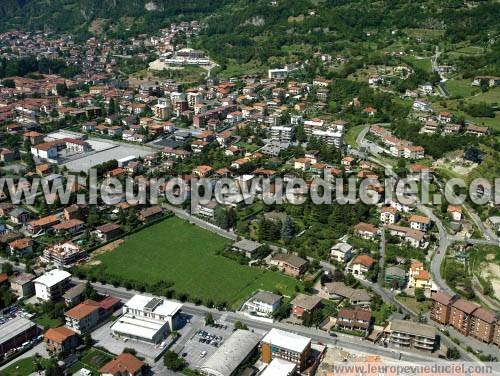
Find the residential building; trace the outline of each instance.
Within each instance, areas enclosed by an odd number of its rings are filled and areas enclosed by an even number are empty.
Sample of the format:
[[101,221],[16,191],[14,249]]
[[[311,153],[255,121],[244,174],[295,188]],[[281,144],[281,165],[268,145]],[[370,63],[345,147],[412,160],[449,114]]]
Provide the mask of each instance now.
[[404,269],[398,266],[390,266],[385,269],[385,273],[384,280],[385,283],[392,288],[396,286],[397,289],[403,288],[406,284],[406,273]]
[[353,247],[350,244],[343,242],[339,243],[338,243],[331,247],[330,252],[331,258],[336,261],[338,262],[345,263],[349,261],[351,259],[352,255],[352,251]]
[[36,278],[33,274],[27,273],[20,273],[10,277],[10,285],[11,289],[18,297],[25,298],[34,295],[35,291],[33,280]]
[[51,301],[57,299],[62,296],[65,291],[69,285],[71,277],[71,274],[63,270],[58,269],[54,269],[50,271],[37,278],[33,281],[35,288],[35,294],[38,299],[46,301]]
[[85,284],[83,283],[77,283],[77,284],[70,288],[63,294],[63,298],[67,306],[72,306],[83,301],[85,294]]
[[358,331],[362,331],[368,334],[372,319],[371,311],[359,308],[341,308],[338,312],[336,321],[335,326],[340,329],[354,330]]
[[262,244],[257,242],[246,239],[242,239],[234,243],[232,246],[233,251],[240,252],[244,254],[245,254],[245,256],[249,258],[253,258],[256,251],[261,247],[262,247]]
[[27,224],[27,230],[32,234],[36,234],[42,231],[44,231],[59,223],[60,222],[59,218],[55,215],[48,215],[50,216],[43,217],[39,219],[31,221]]
[[273,359],[278,358],[288,361],[297,365],[300,372],[306,368],[308,358],[311,352],[311,341],[309,338],[296,334],[273,328],[265,335],[260,344],[261,356],[262,361],[267,364],[271,363]]
[[120,225],[113,223],[109,223],[96,227],[95,231],[93,232],[97,237],[100,241],[107,242],[121,235],[122,231]]
[[365,239],[374,239],[380,232],[380,230],[376,227],[370,224],[362,222],[359,222],[355,227],[355,233],[361,237]]
[[87,257],[87,253],[77,245],[69,241],[64,243],[59,243],[51,246],[44,249],[42,258],[45,262],[52,263],[59,267],[66,268],[70,267],[79,261]]
[[99,369],[99,373],[103,376],[139,376],[143,374],[145,363],[133,355],[129,353],[122,353]]
[[214,198],[207,203],[198,203],[197,206],[197,214],[204,217],[212,219],[214,218],[216,209],[221,206],[220,205]]
[[329,298],[336,301],[341,301],[347,299],[351,305],[356,306],[365,307],[369,307],[371,300],[371,296],[366,290],[362,289],[355,289],[348,286],[343,282],[330,282],[323,285],[323,290],[327,293]]
[[266,291],[259,291],[253,295],[244,305],[245,310],[260,316],[272,316],[275,311],[281,306],[282,296]]
[[138,214],[138,218],[143,222],[147,222],[145,223],[151,222],[158,219],[162,217],[163,213],[162,207],[158,206],[153,206],[148,208],[142,209]]
[[493,340],[495,332],[495,324],[497,321],[497,317],[495,313],[483,307],[480,307],[472,312],[472,316],[469,335],[484,343],[491,343]]
[[425,216],[417,215],[413,215],[409,218],[410,228],[421,231],[425,232],[429,229],[431,222],[429,218]]
[[397,222],[399,218],[398,212],[396,208],[392,207],[388,206],[390,207],[385,207],[381,208],[380,213],[380,221],[385,224],[393,224]]
[[44,335],[44,339],[45,345],[48,351],[54,353],[67,353],[72,350],[77,348],[79,344],[79,337],[77,333],[70,329],[63,326],[55,328],[51,328],[46,331]]
[[451,312],[451,307],[454,302],[458,299],[458,295],[450,295],[444,291],[440,291],[431,294],[432,308],[431,307],[430,317],[432,320],[444,325],[446,325],[449,323]]
[[390,335],[389,339],[390,343],[398,347],[409,347],[432,352],[435,348],[437,343],[436,331],[434,327],[429,325],[409,321],[399,320],[395,319],[390,322]]
[[9,243],[10,254],[13,256],[21,257],[25,257],[33,252],[33,248],[34,242],[31,238],[22,238],[13,241]]
[[305,313],[310,314],[316,309],[320,308],[322,299],[316,295],[307,295],[299,293],[291,302],[292,310],[292,314],[296,317],[301,318]]
[[368,271],[372,269],[375,263],[374,259],[371,256],[364,254],[363,255],[359,255],[355,258],[352,261],[347,268],[347,271],[355,275],[364,276]]
[[77,305],[65,313],[65,325],[80,334],[90,332],[99,322],[99,304],[96,302],[91,300],[87,300]]
[[473,321],[472,314],[479,306],[471,302],[464,299],[459,299],[452,303],[451,308],[449,324],[458,331],[467,337],[470,334],[472,321]]
[[302,275],[306,271],[308,263],[307,261],[293,254],[279,253],[272,257],[270,264],[278,267],[283,273],[296,277]]

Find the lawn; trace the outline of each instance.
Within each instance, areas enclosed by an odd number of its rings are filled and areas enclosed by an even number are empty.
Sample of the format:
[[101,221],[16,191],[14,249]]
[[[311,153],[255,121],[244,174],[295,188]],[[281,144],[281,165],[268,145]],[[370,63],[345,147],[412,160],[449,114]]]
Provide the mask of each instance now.
[[62,325],[63,321],[60,319],[55,319],[51,318],[46,314],[44,314],[40,316],[35,318],[34,321],[39,325],[46,329],[50,328],[54,328]]
[[431,62],[429,58],[419,58],[412,56],[407,56],[403,58],[403,60],[413,67],[416,68],[423,70],[427,72],[431,72],[432,70],[432,66]]
[[173,289],[178,293],[185,293],[192,299],[198,298],[205,302],[209,299],[216,303],[226,303],[236,309],[255,289],[278,290],[285,295],[292,295],[298,282],[294,279],[275,272],[241,265],[215,253],[229,244],[229,240],[176,218],[170,218],[130,236],[114,250],[97,256],[100,265],[95,265],[95,259],[91,261],[90,269],[97,273],[104,272],[108,275],[135,281],[148,281],[151,285],[163,281],[174,282]]
[[424,313],[429,311],[431,307],[431,303],[429,301],[417,302],[415,298],[413,297],[403,297],[401,296],[396,299],[398,300],[413,311],[413,312],[417,313],[422,312]]
[[[27,376],[31,374],[36,371],[35,362],[34,364],[35,357],[29,357],[27,358],[21,359],[12,364],[0,372],[1,376]],[[48,360],[46,359],[40,358],[40,363],[43,367]]]
[[345,140],[347,144],[353,147],[357,147],[356,140],[356,139],[359,134],[366,126],[365,124],[361,124],[353,127],[350,127],[347,131],[346,135]]
[[473,87],[470,80],[457,80],[454,79],[446,81],[445,86],[446,90],[448,91],[451,96],[468,97],[472,95],[474,91],[478,91],[478,88]]

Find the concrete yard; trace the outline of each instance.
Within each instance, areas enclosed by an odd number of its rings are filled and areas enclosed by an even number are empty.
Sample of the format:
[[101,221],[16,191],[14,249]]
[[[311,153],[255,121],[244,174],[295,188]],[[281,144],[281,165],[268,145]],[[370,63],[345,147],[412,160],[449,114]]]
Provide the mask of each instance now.
[[[167,348],[168,344],[164,347],[160,347],[159,345],[153,345],[128,339],[113,337],[111,333],[111,326],[115,322],[111,321],[100,327],[91,333],[96,346],[101,346],[113,354],[121,354],[125,348],[130,347],[134,348],[137,352],[138,356],[146,358],[149,362],[153,363]],[[169,337],[166,341],[171,341],[173,337]]]

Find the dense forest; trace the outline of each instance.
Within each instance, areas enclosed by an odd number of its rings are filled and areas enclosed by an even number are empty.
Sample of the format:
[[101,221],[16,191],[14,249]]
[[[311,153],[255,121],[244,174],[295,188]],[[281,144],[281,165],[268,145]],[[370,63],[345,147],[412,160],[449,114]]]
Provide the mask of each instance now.
[[98,19],[107,20],[106,31],[110,33],[136,33],[153,31],[174,19],[197,19],[209,16],[209,26],[205,35],[217,37],[211,40],[214,46],[231,45],[239,49],[223,49],[227,56],[241,60],[248,60],[264,52],[264,58],[269,55],[268,50],[279,49],[282,45],[309,44],[330,49],[343,49],[343,44],[334,41],[361,41],[371,39],[367,32],[375,33],[379,30],[389,33],[394,30],[409,28],[425,28],[445,31],[445,37],[453,41],[487,42],[499,29],[500,7],[497,1],[488,0],[476,1],[473,5],[457,0],[425,0],[417,2],[408,0],[367,1],[363,0],[324,0],[320,1],[302,0],[260,0],[254,1],[236,0],[36,0],[1,0],[0,5],[0,30],[19,28],[25,30],[39,30],[46,29],[86,34],[92,21]]

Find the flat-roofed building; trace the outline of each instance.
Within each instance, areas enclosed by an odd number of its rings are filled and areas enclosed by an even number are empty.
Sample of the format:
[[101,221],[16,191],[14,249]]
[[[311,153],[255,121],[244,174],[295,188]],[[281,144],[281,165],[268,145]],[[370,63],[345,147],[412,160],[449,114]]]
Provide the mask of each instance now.
[[165,339],[169,332],[176,329],[182,304],[155,297],[143,295],[134,295],[123,307],[123,314],[120,318],[116,320],[111,329],[114,334],[139,341],[156,344]]
[[235,375],[240,365],[253,354],[258,344],[261,337],[257,334],[246,330],[236,330],[198,370],[201,374],[209,376],[230,376]]
[[290,376],[295,375],[297,368],[297,364],[278,358],[274,358],[271,362],[259,376]]
[[0,356],[30,340],[37,336],[39,332],[37,325],[33,322],[23,317],[17,317],[0,326]]
[[435,328],[429,325],[403,320],[392,320],[390,324],[390,335],[389,339],[391,344],[400,347],[410,347],[428,351],[434,351],[437,341]]
[[71,274],[65,271],[57,269],[54,269],[50,271],[37,278],[33,281],[35,288],[35,294],[38,299],[46,301],[54,300],[62,296],[65,291],[68,287],[70,282]]
[[270,364],[274,358],[282,359],[288,361],[297,365],[299,372],[305,369],[307,365],[307,360],[311,352],[311,339],[303,336],[278,329],[272,328],[265,336],[262,340],[260,345],[261,351],[261,360],[265,363]]

